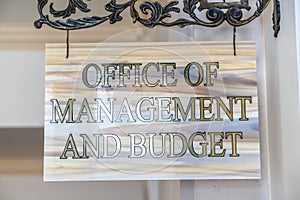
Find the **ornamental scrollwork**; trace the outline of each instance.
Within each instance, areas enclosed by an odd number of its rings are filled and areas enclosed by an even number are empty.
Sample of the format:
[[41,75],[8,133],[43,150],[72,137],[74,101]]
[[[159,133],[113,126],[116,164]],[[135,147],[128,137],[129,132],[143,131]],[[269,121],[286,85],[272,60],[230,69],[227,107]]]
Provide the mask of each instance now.
[[[227,21],[231,26],[236,27],[242,26],[252,21],[262,13],[268,5],[271,0],[254,0],[256,8],[251,8],[248,4],[248,0],[241,0],[240,3],[236,2],[232,3],[226,3],[222,0],[219,2],[210,3],[206,0],[183,0],[181,6],[179,5],[179,1],[172,1],[164,5],[157,1],[130,0],[124,3],[119,3],[115,0],[111,0],[105,5],[105,9],[109,14],[102,16],[89,16],[75,19],[71,16],[77,12],[88,13],[91,11],[88,6],[87,2],[92,0],[68,0],[67,8],[60,10],[55,9],[54,3],[50,3],[47,11],[48,0],[38,0],[38,10],[40,17],[34,24],[36,28],[41,28],[43,24],[48,25],[53,28],[63,30],[73,30],[94,27],[107,21],[112,24],[123,20],[121,15],[126,9],[130,9],[130,15],[134,23],[138,22],[147,27],[164,26],[176,26],[183,27],[191,25],[197,25],[209,27],[216,27]],[[179,18],[174,17],[174,13],[183,13],[187,16],[183,18],[181,14]],[[250,12],[251,10],[255,10],[245,18],[243,12]],[[205,12],[205,17],[201,16],[201,12]]]
[[[87,4],[85,3],[81,0],[70,0],[68,5],[66,9],[58,11],[53,8],[54,3],[51,3],[50,6],[50,13],[53,14],[54,17],[61,17],[65,18],[71,16],[71,15],[76,13],[76,8],[83,12],[87,12],[91,11],[88,7],[87,9]],[[91,0],[87,0],[89,1]]]

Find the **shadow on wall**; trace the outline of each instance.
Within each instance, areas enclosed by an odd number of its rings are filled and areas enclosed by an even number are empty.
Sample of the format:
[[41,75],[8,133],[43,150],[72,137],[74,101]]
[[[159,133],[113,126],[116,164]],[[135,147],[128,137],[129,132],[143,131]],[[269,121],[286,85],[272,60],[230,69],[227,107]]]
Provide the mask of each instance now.
[[147,199],[147,186],[145,181],[136,181],[94,182],[43,182],[43,128],[22,128],[18,129],[0,129],[0,200],[17,200],[21,199],[28,200],[41,199],[45,200],[60,199],[65,199],[80,200],[88,198],[91,199],[103,199],[108,200],[112,199],[133,200]]

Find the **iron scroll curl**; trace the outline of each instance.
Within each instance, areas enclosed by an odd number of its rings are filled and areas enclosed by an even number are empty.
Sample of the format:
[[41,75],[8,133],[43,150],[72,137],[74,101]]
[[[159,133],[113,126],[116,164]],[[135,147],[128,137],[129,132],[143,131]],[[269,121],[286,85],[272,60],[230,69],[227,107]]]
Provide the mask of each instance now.
[[[169,27],[174,26],[183,27],[191,25],[196,25],[208,27],[216,27],[227,21],[230,26],[237,27],[242,26],[249,23],[259,16],[267,7],[271,0],[255,0],[256,4],[256,9],[250,17],[244,18],[243,12],[253,10],[247,5],[243,5],[249,0],[241,0],[242,4],[234,3],[223,3],[223,0],[219,3],[208,3],[204,0],[183,0],[183,6],[179,6],[179,1],[172,1],[164,5],[157,1],[130,0],[124,3],[119,3],[115,0],[111,0],[105,5],[105,9],[109,14],[102,16],[94,16],[84,17],[76,19],[72,18],[72,15],[79,11],[84,13],[88,13],[91,11],[85,1],[92,1],[90,0],[68,0],[68,4],[66,8],[62,10],[56,10],[54,4],[50,3],[48,11],[48,14],[45,14],[46,7],[48,3],[48,0],[38,0],[38,5],[39,19],[34,22],[34,26],[39,29],[45,24],[55,29],[64,30],[74,30],[94,27],[108,21],[111,25],[122,20],[124,18],[120,15],[129,8],[131,17],[134,23],[138,22],[147,27],[164,26]],[[185,13],[187,17],[181,17],[176,19],[173,15],[181,12]],[[205,16],[203,20],[200,16],[200,12],[205,12]],[[58,20],[54,18],[63,18]]]

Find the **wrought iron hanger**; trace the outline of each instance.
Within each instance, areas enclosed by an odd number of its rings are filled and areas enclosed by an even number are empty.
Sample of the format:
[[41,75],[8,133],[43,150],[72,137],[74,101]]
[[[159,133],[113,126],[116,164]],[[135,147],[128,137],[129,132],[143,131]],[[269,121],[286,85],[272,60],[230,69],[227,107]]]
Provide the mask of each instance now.
[[[69,31],[93,27],[101,24],[107,21],[111,24],[121,21],[123,19],[121,15],[124,10],[130,9],[130,14],[133,20],[133,23],[139,22],[146,27],[164,26],[169,27],[174,26],[183,27],[191,25],[198,25],[208,27],[216,27],[220,25],[226,20],[233,28],[233,39],[234,55],[236,55],[236,47],[235,43],[236,39],[236,28],[248,24],[260,15],[267,7],[271,0],[254,0],[256,3],[256,9],[250,17],[243,19],[243,13],[244,11],[250,12],[252,9],[249,4],[249,0],[240,0],[232,1],[220,0],[220,2],[205,0],[183,0],[183,8],[178,7],[179,1],[172,1],[164,5],[157,1],[135,0],[129,0],[124,3],[117,3],[116,0],[111,0],[105,5],[105,9],[110,13],[104,16],[93,16],[74,19],[71,17],[78,10],[82,12],[87,13],[91,11],[83,0],[69,0],[68,6],[62,10],[56,10],[53,3],[50,3],[49,8],[49,12],[52,18],[62,18],[66,20],[51,20],[49,15],[43,13],[48,2],[48,0],[38,0],[38,11],[41,18],[34,22],[34,26],[39,29],[44,23],[55,29],[63,30],[67,31],[67,59],[69,55]],[[280,29],[280,0],[273,0],[274,7],[273,18],[273,22],[274,36],[277,37]],[[183,18],[173,19],[171,14],[183,12],[187,14],[188,18]],[[198,14],[205,11],[206,15],[206,19],[201,19]]]

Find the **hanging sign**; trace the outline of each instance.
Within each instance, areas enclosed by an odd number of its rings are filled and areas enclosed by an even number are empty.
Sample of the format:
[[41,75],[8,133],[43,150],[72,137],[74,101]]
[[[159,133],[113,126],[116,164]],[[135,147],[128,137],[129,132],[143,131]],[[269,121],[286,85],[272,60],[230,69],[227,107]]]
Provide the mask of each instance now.
[[117,180],[163,180],[186,179],[257,179],[261,178],[260,163],[258,105],[256,73],[256,56],[254,43],[242,42],[238,44],[238,56],[232,56],[232,47],[230,43],[203,43],[190,42],[186,43],[142,43],[74,44],[70,47],[70,59],[65,59],[65,44],[48,44],[46,48],[45,95],[44,181]]

